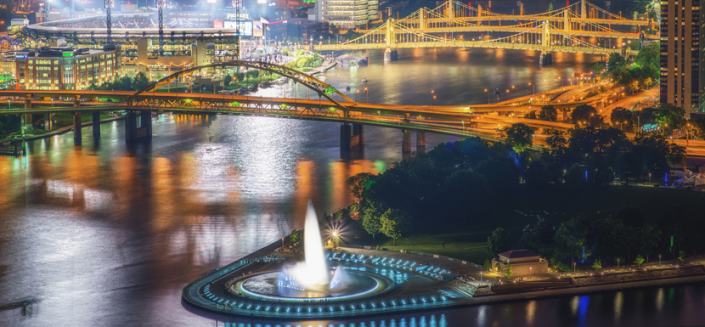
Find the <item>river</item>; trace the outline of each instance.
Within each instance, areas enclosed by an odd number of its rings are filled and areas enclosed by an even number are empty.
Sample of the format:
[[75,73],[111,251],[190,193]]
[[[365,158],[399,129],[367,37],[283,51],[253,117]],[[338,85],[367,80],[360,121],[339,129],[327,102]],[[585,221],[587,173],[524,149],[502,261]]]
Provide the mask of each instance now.
[[[155,118],[153,142],[128,145],[124,142],[124,127],[121,121],[102,124],[100,142],[93,140],[88,126],[84,131],[83,147],[73,147],[73,133],[28,142],[29,156],[18,158],[0,156],[0,326],[223,326],[224,322],[193,314],[182,307],[180,297],[183,286],[211,270],[235,260],[302,226],[309,197],[319,212],[331,212],[353,201],[344,184],[347,178],[361,172],[379,173],[402,158],[400,130],[375,127],[366,128],[364,153],[352,160],[340,160],[338,123],[256,117],[183,115],[166,114]],[[400,61],[384,66],[381,51],[370,54],[370,65],[351,70],[336,68],[324,74],[326,80],[339,89],[364,90],[361,77],[368,77],[369,101],[402,104],[433,104],[431,89],[438,104],[483,103],[488,98],[483,88],[501,88],[522,95],[558,87],[572,72],[586,72],[598,58],[580,55],[557,55],[552,66],[540,67],[537,63],[538,53],[497,50],[429,50],[400,50]],[[681,325],[705,323],[701,310],[705,297],[703,284],[480,306],[463,309],[341,322],[310,322],[301,326],[337,325],[374,327],[431,326],[532,326]],[[287,84],[259,90],[259,95],[304,96],[304,89]],[[1,306],[27,296],[41,300],[26,311]],[[457,138],[428,134],[428,148]],[[257,322],[264,326],[287,325],[281,322]]]

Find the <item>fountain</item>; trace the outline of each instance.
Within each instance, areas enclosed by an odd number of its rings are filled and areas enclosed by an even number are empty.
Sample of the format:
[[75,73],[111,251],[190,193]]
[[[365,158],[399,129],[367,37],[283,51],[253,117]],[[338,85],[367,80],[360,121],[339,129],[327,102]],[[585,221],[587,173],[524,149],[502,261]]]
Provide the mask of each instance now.
[[298,301],[304,299],[308,301],[328,301],[345,300],[364,297],[385,292],[393,288],[394,283],[387,278],[357,270],[347,270],[342,264],[329,268],[326,262],[318,220],[312,204],[309,199],[304,228],[304,261],[291,264],[285,264],[279,272],[264,272],[246,278],[231,287],[232,292],[254,298],[261,298],[279,301]]

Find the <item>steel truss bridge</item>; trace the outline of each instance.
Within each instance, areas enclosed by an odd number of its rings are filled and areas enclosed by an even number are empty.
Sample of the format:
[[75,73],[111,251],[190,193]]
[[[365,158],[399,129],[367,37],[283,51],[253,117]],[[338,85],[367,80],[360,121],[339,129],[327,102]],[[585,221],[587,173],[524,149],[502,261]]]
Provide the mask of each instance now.
[[[314,50],[337,50],[386,49],[390,51],[399,48],[441,47],[474,48],[493,48],[581,53],[607,54],[615,52],[623,52],[622,46],[606,46],[583,41],[584,38],[611,38],[620,39],[659,38],[641,33],[627,33],[611,29],[611,25],[622,25],[643,26],[648,25],[649,21],[631,20],[611,14],[585,0],[567,7],[540,14],[530,15],[502,15],[470,7],[464,3],[449,0],[435,9],[421,8],[407,17],[397,20],[389,20],[373,30],[367,30],[365,34],[355,39],[339,44],[322,44],[314,45]],[[482,33],[497,32],[518,33],[513,35],[492,39],[487,35],[471,40],[466,40],[449,38],[447,34],[452,32],[478,32]],[[511,25],[502,25],[503,21],[519,22]],[[444,36],[437,35],[444,32]]]

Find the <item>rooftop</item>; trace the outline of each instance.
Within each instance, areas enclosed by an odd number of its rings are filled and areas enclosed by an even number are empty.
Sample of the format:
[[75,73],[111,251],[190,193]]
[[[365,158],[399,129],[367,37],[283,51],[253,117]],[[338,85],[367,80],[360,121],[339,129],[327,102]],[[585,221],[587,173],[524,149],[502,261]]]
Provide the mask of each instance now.
[[530,257],[539,256],[539,254],[527,249],[522,249],[518,250],[513,250],[505,252],[499,254],[499,256],[505,257],[509,259],[512,259]]

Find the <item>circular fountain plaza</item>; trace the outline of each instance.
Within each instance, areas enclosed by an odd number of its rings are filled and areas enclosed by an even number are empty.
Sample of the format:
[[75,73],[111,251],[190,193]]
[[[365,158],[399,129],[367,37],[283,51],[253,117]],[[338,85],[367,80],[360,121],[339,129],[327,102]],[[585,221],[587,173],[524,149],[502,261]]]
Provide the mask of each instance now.
[[317,219],[310,203],[304,233],[304,260],[297,254],[299,247],[295,244],[284,247],[278,242],[215,271],[186,286],[183,292],[183,300],[190,305],[202,309],[240,316],[253,316],[269,318],[304,319],[369,315],[412,310],[422,310],[457,305],[470,298],[474,290],[472,285],[460,282],[438,258],[398,253],[351,248],[324,250]]

